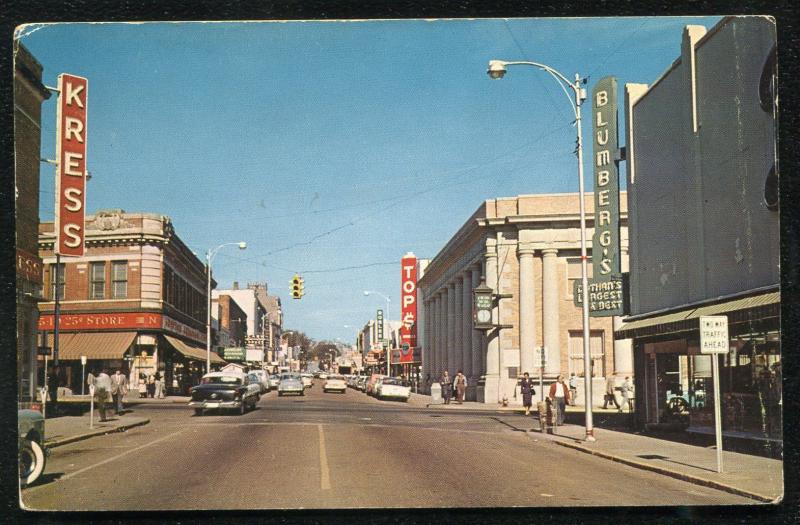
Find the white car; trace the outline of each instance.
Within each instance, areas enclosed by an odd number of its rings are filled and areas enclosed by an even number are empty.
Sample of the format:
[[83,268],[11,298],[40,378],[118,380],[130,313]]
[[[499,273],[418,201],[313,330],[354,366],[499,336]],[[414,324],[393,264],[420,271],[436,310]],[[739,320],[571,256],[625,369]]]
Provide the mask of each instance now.
[[280,377],[278,375],[274,374],[269,376],[269,383],[270,389],[277,389],[280,381]]
[[311,388],[313,385],[313,374],[306,373],[302,373],[301,376],[301,380],[303,384],[304,388]]
[[408,382],[398,378],[384,377],[379,382],[376,387],[376,397],[382,399],[391,398],[406,401],[410,398],[411,388]]
[[346,393],[347,386],[344,377],[336,375],[330,375],[325,381],[323,385],[323,391],[326,392],[333,391],[337,391],[342,393]]
[[319,378],[323,380],[327,379],[328,375],[328,374],[324,372],[320,372],[319,377]]
[[251,370],[248,374],[253,374],[257,376],[259,380],[261,387],[261,394],[268,393],[270,389],[269,380],[269,376],[264,370],[258,369],[256,370]]
[[278,389],[278,397],[288,394],[297,394],[303,396],[305,388],[299,375],[294,373],[281,373]]

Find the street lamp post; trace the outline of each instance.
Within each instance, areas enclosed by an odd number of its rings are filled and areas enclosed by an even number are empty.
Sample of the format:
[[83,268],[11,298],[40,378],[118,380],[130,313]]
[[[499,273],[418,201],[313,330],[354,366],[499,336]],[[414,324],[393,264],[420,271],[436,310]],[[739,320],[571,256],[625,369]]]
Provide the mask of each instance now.
[[[501,79],[507,73],[507,66],[518,65],[524,65],[533,66],[548,73],[555,79],[570,102],[575,115],[580,207],[581,279],[583,292],[582,311],[583,336],[584,377],[586,441],[595,441],[593,430],[592,411],[591,358],[589,332],[588,279],[587,269],[586,232],[582,139],[581,114],[581,106],[586,97],[586,90],[581,86],[587,82],[576,73],[574,83],[567,79],[563,74],[549,66],[540,63],[528,61],[510,61],[490,60],[487,74],[493,79]],[[574,100],[568,91],[567,86],[574,92]]]
[[[388,338],[388,326],[387,322],[388,312],[390,304],[390,299],[385,295],[379,292],[368,290],[366,290],[363,292],[366,297],[372,294],[378,295],[386,300],[387,308],[385,313],[383,322],[384,326],[384,338]],[[388,347],[391,346],[387,344],[386,355],[386,375],[391,377],[391,348]]]
[[206,342],[207,357],[206,362],[206,373],[210,373],[211,349],[211,307],[212,303],[211,290],[211,278],[213,258],[221,248],[231,245],[238,245],[239,249],[243,250],[247,248],[246,242],[241,241],[237,243],[224,243],[211,250],[206,251],[207,277],[207,297]]

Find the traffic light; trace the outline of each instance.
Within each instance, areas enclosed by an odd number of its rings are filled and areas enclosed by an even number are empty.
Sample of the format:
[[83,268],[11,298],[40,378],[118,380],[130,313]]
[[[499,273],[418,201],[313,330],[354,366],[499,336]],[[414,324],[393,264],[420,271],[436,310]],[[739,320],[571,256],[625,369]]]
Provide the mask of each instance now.
[[304,281],[299,275],[295,274],[290,282],[291,286],[291,295],[293,299],[301,299],[304,294]]

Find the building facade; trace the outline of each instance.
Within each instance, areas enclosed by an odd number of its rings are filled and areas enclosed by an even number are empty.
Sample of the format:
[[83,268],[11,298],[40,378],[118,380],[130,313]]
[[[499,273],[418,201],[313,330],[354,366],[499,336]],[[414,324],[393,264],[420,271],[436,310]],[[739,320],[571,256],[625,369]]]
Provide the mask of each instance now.
[[[451,376],[461,369],[468,379],[467,399],[487,403],[503,401],[522,403],[516,386],[525,371],[537,379],[541,368],[534,358],[536,347],[544,347],[546,360],[542,373],[545,389],[559,374],[567,378],[573,373],[579,378],[578,403],[583,403],[583,340],[581,308],[574,303],[572,282],[581,278],[579,203],[578,194],[521,195],[522,196],[488,200],[479,208],[431,261],[419,283],[424,301],[423,377],[426,390],[446,369]],[[594,403],[602,403],[604,378],[610,375],[620,378],[633,373],[629,341],[614,342],[611,317],[591,317],[590,326]],[[473,290],[483,282],[501,297],[495,303],[492,323],[503,326],[484,332],[473,329],[472,308]],[[625,272],[627,256],[627,212],[623,199],[621,214],[622,265]],[[585,199],[587,214],[587,240],[593,235],[593,202],[590,193]]]
[[[708,30],[701,26],[686,26],[679,57],[652,85],[626,84],[627,171],[630,218],[630,291],[631,313],[616,335],[634,340],[637,415],[639,426],[681,425],[691,432],[713,434],[712,358],[719,359],[724,435],[756,438],[767,443],[781,440],[780,261],[780,235],[776,146],[776,35],[774,22],[764,17],[730,17]],[[699,317],[718,314],[728,318],[730,352],[716,357],[700,354]]]
[[[142,377],[159,372],[165,375],[165,384],[169,393],[186,393],[189,387],[198,383],[206,365],[205,328],[207,298],[205,266],[181,240],[175,232],[169,216],[145,213],[127,213],[117,208],[86,216],[86,251],[83,257],[61,257],[60,280],[56,283],[53,222],[43,222],[39,229],[39,253],[44,263],[45,301],[41,302],[38,329],[44,342],[60,355],[62,385],[79,394],[83,381],[83,373],[102,368],[113,370],[118,368],[128,373],[132,386]],[[54,312],[56,293],[60,300],[59,338],[56,344],[53,335],[55,320]],[[212,364],[223,364],[223,360],[212,351]],[[80,356],[85,356],[88,365],[82,368]]]
[[37,348],[38,302],[43,299],[42,262],[38,252],[39,206],[41,134],[41,104],[50,97],[50,93],[42,83],[42,67],[23,45],[14,41],[14,78],[15,178],[15,216],[16,303],[17,397],[21,407],[27,407],[34,401],[37,385]]
[[[277,359],[277,350],[280,346],[283,316],[279,297],[272,296],[267,293],[267,282],[249,282],[246,288],[240,288],[239,283],[235,281],[231,289],[212,290],[212,301],[216,302],[223,296],[229,296],[244,313],[245,320],[243,324],[244,336],[239,344],[245,351],[247,361],[260,367],[266,363],[270,364]],[[233,319],[233,323],[239,322]]]

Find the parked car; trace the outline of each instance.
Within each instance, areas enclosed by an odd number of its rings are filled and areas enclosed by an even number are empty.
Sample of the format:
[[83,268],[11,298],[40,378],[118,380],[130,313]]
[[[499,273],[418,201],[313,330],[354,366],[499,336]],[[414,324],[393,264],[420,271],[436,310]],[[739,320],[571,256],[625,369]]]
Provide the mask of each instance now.
[[330,375],[325,381],[323,385],[323,391],[326,392],[333,391],[337,391],[341,393],[346,393],[347,386],[344,377],[336,375]]
[[273,374],[269,376],[269,382],[270,390],[274,389],[277,390],[280,381],[280,377],[276,374]]
[[375,390],[376,390],[376,397],[383,399],[393,398],[394,399],[400,399],[407,402],[410,397],[411,391],[410,384],[406,381],[398,378],[386,377],[380,379],[377,383]]
[[269,377],[267,373],[263,370],[251,370],[250,373],[256,375],[261,386],[261,394],[267,393],[270,389],[269,382]]
[[313,387],[313,374],[307,373],[301,373],[300,375],[304,388],[309,388]]
[[18,444],[19,474],[20,486],[25,487],[31,485],[40,477],[44,470],[46,463],[46,458],[49,452],[44,445],[44,416],[36,410],[23,409],[18,411]]
[[193,407],[196,415],[203,415],[204,411],[210,409],[223,409],[236,410],[243,415],[249,408],[253,409],[260,398],[261,386],[258,376],[252,374],[240,375],[229,372],[211,372],[203,376],[200,384],[191,388],[191,400],[188,406]]
[[374,395],[375,393],[374,387],[376,382],[380,379],[387,376],[381,374],[373,373],[367,381],[365,388],[365,393],[368,395]]
[[356,382],[356,386],[354,387],[360,391],[364,392],[366,388],[366,384],[368,380],[369,379],[365,376],[359,376]]
[[319,379],[323,380],[327,379],[328,375],[326,372],[320,372],[319,377]]
[[298,374],[290,373],[286,373],[281,375],[278,387],[278,396],[281,396],[285,394],[297,394],[303,396],[305,387],[304,386],[300,376]]

